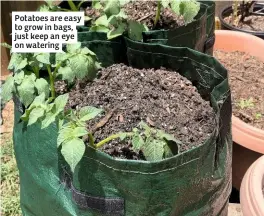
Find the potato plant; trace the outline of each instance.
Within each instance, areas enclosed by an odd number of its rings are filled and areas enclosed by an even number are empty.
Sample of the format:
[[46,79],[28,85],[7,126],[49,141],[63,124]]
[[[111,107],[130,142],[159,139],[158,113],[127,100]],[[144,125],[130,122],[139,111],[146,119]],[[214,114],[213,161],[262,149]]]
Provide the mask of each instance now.
[[[155,161],[172,156],[178,153],[178,147],[179,141],[169,134],[166,134],[164,131],[149,127],[146,123],[142,122],[130,132],[122,132],[113,134],[97,143],[94,142],[95,139],[92,132],[87,130],[87,122],[101,114],[104,110],[89,106],[84,107],[79,110],[65,110],[69,95],[65,94],[57,96],[54,85],[56,80],[63,80],[72,85],[76,80],[85,79],[92,80],[95,78],[100,65],[97,61],[96,55],[86,47],[82,48],[80,43],[66,45],[66,52],[53,54],[47,53],[12,53],[8,68],[15,73],[8,77],[6,81],[2,86],[1,93],[2,103],[6,103],[15,95],[25,107],[25,111],[21,117],[22,121],[29,126],[39,122],[43,130],[55,122],[57,125],[59,132],[57,140],[57,147],[61,149],[61,153],[73,171],[83,156],[86,146],[83,140],[84,135],[88,137],[88,145],[97,150],[109,142],[115,139],[122,141],[131,141],[134,151],[142,151],[147,161]],[[1,45],[10,48],[6,43]]]
[[160,15],[162,8],[171,8],[174,12],[175,14],[183,16],[186,23],[187,23],[191,22],[198,13],[200,9],[200,3],[195,0],[157,0],[157,6],[156,15],[154,23],[155,27],[156,26],[160,18]]
[[[103,32],[107,33],[108,40],[114,38],[124,34],[128,36],[131,40],[142,41],[142,32],[149,30],[147,26],[137,21],[127,19],[127,16],[122,9],[122,5],[130,1],[127,0],[108,0],[106,1],[92,1],[92,8],[96,9],[101,11],[100,17],[95,20],[94,21],[91,17],[85,16],[85,20],[89,22],[90,32]],[[156,17],[155,16],[154,26],[156,26],[160,18],[161,10],[165,8],[171,8],[174,13],[180,16],[184,16],[185,23],[191,22],[198,13],[200,9],[200,3],[195,0],[156,0],[157,4]],[[71,1],[67,1],[71,9],[63,9],[57,6],[53,6],[48,0],[47,5],[42,7],[40,11],[53,11],[57,10],[72,11],[77,11],[81,10],[81,6],[84,1],[81,1],[77,6]]]

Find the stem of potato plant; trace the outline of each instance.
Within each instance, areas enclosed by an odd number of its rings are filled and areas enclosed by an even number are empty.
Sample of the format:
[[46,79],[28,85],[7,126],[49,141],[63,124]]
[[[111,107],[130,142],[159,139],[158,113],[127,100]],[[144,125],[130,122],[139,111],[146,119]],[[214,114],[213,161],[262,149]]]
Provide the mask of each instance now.
[[157,1],[157,7],[155,19],[154,24],[154,26],[155,28],[160,18],[161,6],[161,1]]
[[39,78],[39,69],[36,65],[35,67],[34,65],[33,70],[37,78]]
[[[112,140],[119,138],[125,134],[123,133],[117,133],[119,134],[115,134],[111,135],[105,139],[94,145],[97,149],[101,147],[108,142],[110,142]],[[125,133],[126,137],[131,136],[133,136],[133,133],[131,132],[127,132],[129,133]]]
[[93,147],[96,148],[96,145],[94,143],[94,139],[92,134],[90,133],[88,133],[89,140],[89,144]]
[[78,11],[77,7],[76,6],[73,2],[72,0],[68,0],[68,3],[72,11]]
[[51,95],[52,99],[55,99],[56,95],[55,94],[55,88],[54,77],[51,71],[51,69],[50,65],[47,65],[47,69],[49,74],[51,89]]

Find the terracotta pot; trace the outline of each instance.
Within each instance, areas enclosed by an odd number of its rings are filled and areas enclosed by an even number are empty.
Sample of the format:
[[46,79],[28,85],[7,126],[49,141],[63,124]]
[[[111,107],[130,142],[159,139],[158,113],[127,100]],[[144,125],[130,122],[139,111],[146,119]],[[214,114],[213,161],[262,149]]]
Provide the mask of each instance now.
[[262,188],[264,188],[264,156],[263,156],[253,163],[247,171],[243,179],[240,191],[240,198],[241,208],[244,216],[263,216],[264,214],[264,196]]
[[[259,129],[247,124],[236,117],[232,115],[232,123],[233,149],[232,175],[233,181],[233,187],[239,190],[241,183],[243,177],[247,170],[254,161],[264,154],[264,130]],[[220,30],[216,30],[215,33],[216,34],[215,49],[227,51],[241,51],[257,57],[264,62],[264,40],[252,35],[241,32],[236,31]]]

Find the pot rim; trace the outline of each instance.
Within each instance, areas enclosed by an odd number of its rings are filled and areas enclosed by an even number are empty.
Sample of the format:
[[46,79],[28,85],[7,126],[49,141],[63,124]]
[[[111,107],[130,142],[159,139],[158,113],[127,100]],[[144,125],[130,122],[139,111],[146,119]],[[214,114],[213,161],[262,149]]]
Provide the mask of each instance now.
[[[223,7],[223,9],[221,10],[219,18],[222,25],[224,25],[226,28],[231,29],[242,32],[247,33],[253,34],[257,36],[264,36],[264,31],[256,31],[241,29],[231,25],[227,23],[224,19],[226,16],[224,16],[224,13],[230,11],[230,14],[232,10],[232,6],[226,6],[228,7]],[[263,5],[259,4],[255,4],[254,8],[259,6],[260,7],[264,7]]]
[[264,156],[261,156],[260,158],[253,163],[247,171],[244,177],[243,178],[240,190],[241,194],[240,199],[242,211],[245,215],[256,216],[264,215],[264,205],[263,207],[264,199],[264,195],[262,189],[262,188],[264,181]]
[[[233,141],[238,144],[250,150],[264,154],[264,130],[255,127],[249,124],[244,122],[238,118],[233,115],[232,116],[232,133]],[[244,46],[243,40],[248,41],[255,42],[259,48],[263,50],[264,48],[264,40],[255,36],[254,35],[239,31],[221,30],[217,30],[215,31],[216,39],[215,47],[217,50],[218,43],[218,39],[217,38],[221,36],[226,37],[228,37],[229,40],[227,45],[232,46],[231,40],[232,42],[232,39],[236,43],[242,44]],[[227,51],[229,52],[237,50],[249,53],[251,55],[258,57],[261,55],[261,59],[263,60],[263,56],[260,52],[256,54],[249,50],[248,51],[241,49],[242,50],[237,49],[235,45],[232,51],[232,47],[228,47]],[[219,48],[219,50],[225,50],[224,48],[221,48],[221,42]]]
[[[251,150],[264,154],[264,130],[262,130],[251,125],[232,115],[232,129],[233,141],[242,146]],[[254,140],[254,142],[251,141]]]

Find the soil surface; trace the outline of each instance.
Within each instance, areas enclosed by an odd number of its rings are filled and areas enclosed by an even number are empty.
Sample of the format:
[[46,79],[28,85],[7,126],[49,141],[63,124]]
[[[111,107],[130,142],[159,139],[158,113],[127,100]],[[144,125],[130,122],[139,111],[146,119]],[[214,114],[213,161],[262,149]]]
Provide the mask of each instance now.
[[[157,3],[153,1],[134,1],[128,3],[124,5],[124,10],[127,15],[128,15],[128,19],[138,21],[147,25],[149,29],[153,29],[154,27],[154,22],[156,14],[157,7]],[[172,29],[176,28],[185,24],[183,16],[177,16],[171,9],[167,8],[163,9],[161,9],[160,19],[158,23],[157,24],[156,29]]]
[[[236,27],[240,29],[254,31],[260,32],[264,32],[264,16],[259,16],[251,15],[253,16],[246,17],[244,21],[239,23],[238,26],[235,26]],[[223,19],[229,24],[234,26],[233,24],[232,23],[232,17],[230,16]]]
[[[131,132],[142,120],[150,126],[163,130],[181,141],[183,145],[179,146],[181,152],[185,151],[203,143],[208,138],[215,128],[215,117],[214,112],[208,101],[204,101],[191,82],[177,73],[164,70],[145,69],[141,70],[131,68],[122,64],[118,64],[101,70],[99,78],[92,82],[77,85],[70,93],[68,108],[79,109],[84,106],[90,105],[99,108],[103,108],[105,112],[102,116],[96,118],[88,123],[88,129],[91,130],[101,121],[108,118],[105,124],[94,132],[95,139],[96,143],[102,140],[112,134],[120,132]],[[131,159],[144,159],[142,152],[134,152],[129,141],[122,143],[118,140],[114,140],[103,147],[103,151],[115,157]]]
[[264,129],[264,63],[255,57],[254,57],[242,52],[226,52],[218,50],[214,52],[214,56],[224,65],[229,72],[229,80],[230,82],[233,100],[233,114],[245,122],[250,124],[260,129]]

